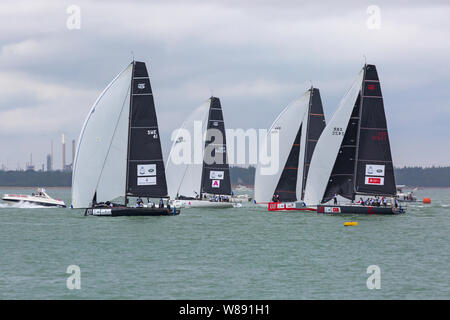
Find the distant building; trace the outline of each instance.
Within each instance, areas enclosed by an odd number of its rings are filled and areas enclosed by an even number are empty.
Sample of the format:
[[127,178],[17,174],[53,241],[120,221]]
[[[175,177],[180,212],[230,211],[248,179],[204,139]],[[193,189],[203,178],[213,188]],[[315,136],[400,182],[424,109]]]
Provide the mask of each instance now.
[[52,165],[52,158],[51,154],[48,154],[46,158],[47,162],[47,171],[51,171],[53,170]]
[[72,165],[73,167],[75,157],[76,147],[75,140],[72,140]]
[[66,171],[66,155],[65,150],[66,152],[65,141],[65,136],[66,135],[62,134],[62,170],[65,171]]
[[26,171],[34,171],[35,169],[35,167],[32,162],[32,154],[30,154],[30,162],[28,163],[26,163]]

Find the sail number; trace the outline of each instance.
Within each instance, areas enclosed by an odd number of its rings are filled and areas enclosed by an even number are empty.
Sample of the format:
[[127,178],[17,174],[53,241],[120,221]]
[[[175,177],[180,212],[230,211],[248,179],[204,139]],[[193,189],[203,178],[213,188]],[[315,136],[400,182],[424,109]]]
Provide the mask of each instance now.
[[344,133],[343,128],[339,127],[334,127],[332,133],[332,135],[343,135]]
[[372,136],[371,139],[374,141],[386,141],[387,139],[387,131],[378,131],[377,134]]
[[147,130],[147,135],[151,136],[155,139],[159,137],[158,136],[157,130]]

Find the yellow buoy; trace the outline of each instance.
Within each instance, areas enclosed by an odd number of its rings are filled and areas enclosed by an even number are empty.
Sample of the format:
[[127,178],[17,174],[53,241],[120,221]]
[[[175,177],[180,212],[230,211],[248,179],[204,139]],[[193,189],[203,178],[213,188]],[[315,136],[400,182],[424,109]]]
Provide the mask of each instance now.
[[344,226],[357,226],[358,224],[358,222],[350,221],[352,222],[344,222]]

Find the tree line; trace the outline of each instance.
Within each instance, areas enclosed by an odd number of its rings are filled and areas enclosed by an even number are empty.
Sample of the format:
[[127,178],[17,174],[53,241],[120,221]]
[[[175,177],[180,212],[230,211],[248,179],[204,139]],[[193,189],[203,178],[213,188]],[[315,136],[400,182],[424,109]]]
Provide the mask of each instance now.
[[[0,171],[0,186],[9,186],[20,187],[24,186],[31,187],[66,187],[71,186],[72,172],[60,171]],[[396,183],[413,187],[450,187],[450,167],[439,167],[434,166],[430,167],[411,167],[395,168],[394,172],[396,179]],[[256,168],[252,166],[248,167],[230,167],[231,184],[235,185],[240,185],[253,186]]]

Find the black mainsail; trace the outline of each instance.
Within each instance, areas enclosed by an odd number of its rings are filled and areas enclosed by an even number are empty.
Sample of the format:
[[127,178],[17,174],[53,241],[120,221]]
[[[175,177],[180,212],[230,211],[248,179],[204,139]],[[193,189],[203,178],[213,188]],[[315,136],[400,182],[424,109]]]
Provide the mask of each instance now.
[[384,106],[380,83],[375,65],[365,65],[365,71],[364,80],[362,88],[362,100],[360,112],[360,120],[358,142],[356,155],[355,182],[355,193],[360,194],[370,194],[392,196],[396,196],[396,188],[393,165]]
[[311,95],[310,100],[310,104],[308,112],[306,139],[304,158],[303,180],[302,187],[302,199],[304,198],[304,194],[307,181],[307,177],[312,156],[316,145],[318,140],[326,125],[320,93],[319,88],[310,88]]
[[205,144],[201,182],[201,193],[228,195],[232,194],[228,160],[227,159],[226,134],[224,120],[221,106],[220,99],[216,97],[211,97],[208,118]]
[[134,61],[131,83],[131,90],[129,128],[127,162],[126,189],[126,197],[167,197],[167,188],[163,158],[154,101],[148,73],[144,62]]
[[353,108],[352,113],[347,125],[342,142],[331,173],[330,178],[321,203],[329,201],[336,194],[354,201],[356,194],[366,195],[389,196],[395,196],[396,192],[395,180],[384,107],[380,84],[375,65],[365,65],[361,88]]

